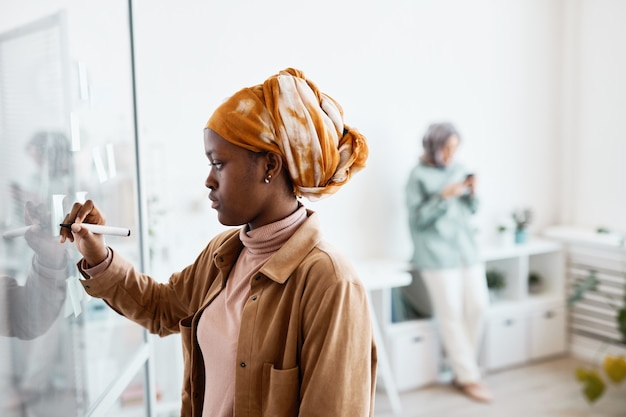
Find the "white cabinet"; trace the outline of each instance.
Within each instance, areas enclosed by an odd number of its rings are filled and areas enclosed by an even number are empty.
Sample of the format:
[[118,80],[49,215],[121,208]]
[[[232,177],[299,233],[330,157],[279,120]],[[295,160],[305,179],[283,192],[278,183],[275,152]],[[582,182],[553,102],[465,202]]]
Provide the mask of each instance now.
[[[486,270],[497,270],[505,275],[506,285],[499,297],[492,303],[486,328],[484,349],[482,357],[483,365],[488,371],[500,369],[565,353],[567,348],[564,270],[564,259],[561,245],[556,242],[534,239],[525,244],[507,247],[484,248],[483,253]],[[532,273],[541,277],[541,289],[536,293],[532,293],[529,289],[528,277]]]
[[515,309],[504,313],[492,314],[487,323],[485,335],[484,364],[488,370],[494,370],[523,363],[527,360],[528,354],[527,343],[528,339],[528,335],[526,331],[526,319],[523,313]]
[[[532,239],[527,243],[513,246],[501,247],[486,246],[481,250],[486,270],[496,270],[503,273],[506,281],[505,288],[498,298],[499,301],[523,301],[539,299],[564,301],[565,297],[564,278],[564,259],[561,244],[546,240]],[[529,291],[528,278],[531,273],[539,275],[542,279],[542,288],[538,293],[534,294]]]
[[437,380],[440,362],[439,357],[440,350],[437,333],[431,320],[422,320],[395,324],[386,334],[386,341],[390,358],[392,372],[395,380],[396,386],[399,391],[405,391],[429,384]]
[[[564,273],[564,257],[560,243],[546,240],[532,239],[527,243],[513,246],[495,247],[482,247],[486,270],[496,269],[505,275],[506,285],[496,302],[492,300],[485,329],[485,338],[480,360],[482,367],[487,371],[494,371],[565,353],[567,349],[567,333]],[[392,290],[386,289],[371,292],[376,317],[381,325],[386,347],[390,357],[390,364],[397,387],[401,392],[436,382],[439,378],[443,354],[435,321],[429,318],[396,322],[392,321]],[[535,293],[529,290],[528,279],[531,272],[542,277],[542,289]]]
[[539,359],[563,353],[567,350],[566,317],[566,307],[561,303],[553,305],[546,305],[534,311],[530,312],[528,325],[529,325],[528,333],[530,337],[529,346],[529,360]]
[[[392,321],[392,288],[387,288],[370,290],[370,295],[377,322],[381,324],[384,347],[389,357],[389,364],[395,385],[398,391],[406,391],[433,383],[438,379],[441,360],[441,350],[435,324],[432,319],[414,320],[396,322]],[[379,378],[378,385],[384,387],[386,382]],[[410,265],[405,265],[406,270]]]
[[492,306],[487,323],[482,361],[486,370],[491,371],[526,363],[530,361],[543,359],[565,353],[567,349],[566,318],[565,301],[550,301],[537,299],[524,302],[510,302]]

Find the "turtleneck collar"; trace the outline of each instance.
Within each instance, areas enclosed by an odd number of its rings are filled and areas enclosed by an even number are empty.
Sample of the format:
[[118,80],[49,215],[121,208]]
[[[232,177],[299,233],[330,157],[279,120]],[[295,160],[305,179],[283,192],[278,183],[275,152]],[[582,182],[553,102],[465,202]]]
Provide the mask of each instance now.
[[246,226],[240,229],[240,239],[243,244],[251,254],[261,254],[275,252],[286,242],[307,218],[306,208],[301,204],[295,212],[283,219],[260,227],[253,230],[248,230]]

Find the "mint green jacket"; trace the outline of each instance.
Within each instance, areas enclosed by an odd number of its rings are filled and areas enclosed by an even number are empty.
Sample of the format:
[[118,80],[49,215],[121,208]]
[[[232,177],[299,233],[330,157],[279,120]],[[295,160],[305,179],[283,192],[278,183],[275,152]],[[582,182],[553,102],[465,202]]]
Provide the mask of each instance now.
[[411,237],[413,244],[413,254],[411,260],[416,269],[439,269],[458,268],[464,266],[471,266],[480,262],[474,236],[475,232],[471,224],[471,217],[476,211],[478,202],[475,197],[468,194],[453,198],[445,199],[439,194],[445,186],[452,183],[462,181],[468,173],[462,165],[454,163],[442,168],[431,166],[420,161],[411,172],[406,187],[406,199]]

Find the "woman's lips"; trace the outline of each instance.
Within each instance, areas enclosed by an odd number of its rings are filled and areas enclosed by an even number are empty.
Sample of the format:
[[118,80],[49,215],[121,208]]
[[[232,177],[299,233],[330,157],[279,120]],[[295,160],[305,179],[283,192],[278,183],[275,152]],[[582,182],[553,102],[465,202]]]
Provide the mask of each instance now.
[[215,209],[219,206],[219,204],[218,200],[212,195],[210,193],[208,197],[212,204],[211,205],[212,208]]

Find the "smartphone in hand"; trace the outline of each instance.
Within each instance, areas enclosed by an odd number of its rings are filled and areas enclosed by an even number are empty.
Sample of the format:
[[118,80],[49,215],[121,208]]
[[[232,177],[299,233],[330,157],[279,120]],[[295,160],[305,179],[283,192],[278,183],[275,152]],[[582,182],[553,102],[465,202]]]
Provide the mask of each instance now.
[[474,173],[471,173],[467,174],[463,182],[464,182],[465,186],[464,194],[467,194],[472,195],[474,190],[473,188],[474,186]]

